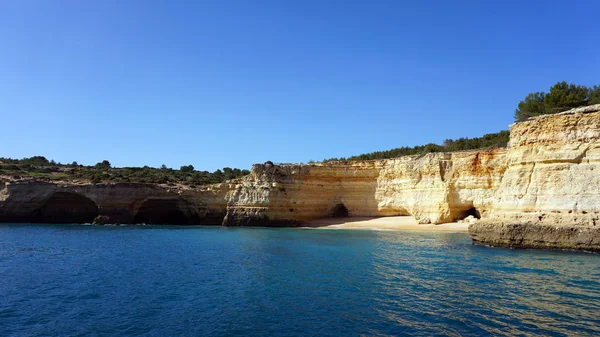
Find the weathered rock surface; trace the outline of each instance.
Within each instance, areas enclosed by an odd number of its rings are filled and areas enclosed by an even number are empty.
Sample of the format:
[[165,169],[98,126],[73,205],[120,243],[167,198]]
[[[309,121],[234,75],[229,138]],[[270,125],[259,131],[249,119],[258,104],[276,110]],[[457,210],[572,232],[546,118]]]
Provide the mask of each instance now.
[[254,165],[250,175],[240,179],[196,189],[142,184],[86,184],[4,180],[0,190],[0,222],[58,222],[205,224],[237,226],[294,226],[316,218],[339,216],[379,216],[412,215],[421,223],[442,223],[463,219],[469,216],[470,232],[475,243],[512,247],[565,248],[600,250],[598,220],[600,192],[600,104],[553,115],[544,116],[512,125],[508,149],[492,149],[447,153],[435,153],[384,160],[323,163],[303,165],[265,163]]
[[422,223],[441,223],[461,219],[471,214],[479,216],[490,209],[495,190],[500,183],[505,167],[505,149],[494,149],[451,153],[433,153],[422,156],[408,156],[389,160],[361,161],[306,165],[282,165],[262,164],[254,165],[250,175],[229,194],[225,225],[244,225],[272,220],[293,224],[317,218],[333,216],[341,210],[347,210],[348,216],[378,216],[411,215]]
[[550,247],[598,250],[598,218],[600,199],[600,104],[571,110],[557,115],[547,115],[511,125],[510,130],[510,140],[506,158],[507,167],[488,216],[479,223],[469,226],[474,242],[492,245],[515,247]]
[[600,251],[600,229],[598,215],[574,215],[553,214],[543,217],[543,221],[532,221],[530,216],[519,217],[513,215],[511,220],[485,220],[469,225],[469,232],[474,243],[501,247],[524,248],[559,249],[573,249],[593,251]]
[[62,183],[58,184],[38,181],[7,182],[0,192],[0,222],[62,223],[143,223],[188,224],[220,224],[225,213],[225,196],[228,190],[228,186],[221,184],[198,190],[170,188],[156,185],[144,184],[82,184]]
[[254,165],[250,175],[227,183],[207,186],[199,189],[179,188],[145,184],[82,184],[29,181],[8,182],[0,192],[0,221],[29,222],[165,223],[180,224],[220,224],[238,226],[256,225],[271,226],[292,226],[317,218],[335,216],[378,216],[413,215],[421,223],[443,223],[474,215],[478,217],[487,213],[506,166],[504,149],[429,154],[422,156],[410,156],[387,160],[307,165],[274,165],[270,163]]

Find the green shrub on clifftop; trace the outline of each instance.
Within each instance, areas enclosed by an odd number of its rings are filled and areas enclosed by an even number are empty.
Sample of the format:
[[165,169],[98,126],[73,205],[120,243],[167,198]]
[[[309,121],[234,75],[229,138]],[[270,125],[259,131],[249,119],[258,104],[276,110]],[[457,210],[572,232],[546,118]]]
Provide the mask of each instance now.
[[524,100],[519,103],[514,115],[515,121],[524,121],[531,117],[547,114],[559,113],[577,107],[600,103],[600,87],[596,86],[589,88],[585,86],[570,84],[564,81],[557,83],[551,87],[549,93],[539,92],[531,93],[526,96]]
[[346,161],[384,159],[388,159],[408,155],[414,155],[439,152],[448,152],[461,151],[482,148],[505,147],[509,139],[509,130],[504,130],[497,133],[487,134],[481,137],[469,138],[464,137],[455,140],[447,139],[440,145],[431,143],[424,145],[412,147],[402,147],[384,151],[378,151],[345,158],[330,158],[323,161]]
[[74,162],[70,164],[62,164],[50,161],[41,156],[21,159],[0,158],[0,174],[18,177],[57,180],[85,180],[95,183],[139,183],[178,184],[196,186],[222,182],[226,180],[238,178],[250,174],[249,170],[232,169],[228,167],[214,172],[202,171],[196,171],[192,165],[182,166],[180,171],[168,168],[163,164],[161,168],[143,167],[130,167],[114,168],[107,159],[93,166],[84,166]]

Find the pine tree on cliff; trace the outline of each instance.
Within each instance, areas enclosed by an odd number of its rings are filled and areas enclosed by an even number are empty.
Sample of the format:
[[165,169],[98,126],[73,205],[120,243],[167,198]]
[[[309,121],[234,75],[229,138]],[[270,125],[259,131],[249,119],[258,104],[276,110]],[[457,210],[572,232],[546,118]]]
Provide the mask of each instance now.
[[545,114],[544,102],[545,92],[536,92],[528,94],[526,98],[518,104],[518,107],[515,112],[514,117],[516,121],[522,121],[534,116]]
[[523,121],[531,117],[547,114],[557,113],[581,106],[600,103],[600,87],[596,86],[589,88],[585,86],[570,84],[565,81],[557,83],[551,87],[549,93],[539,92],[531,93],[526,96],[524,100],[519,103],[514,115],[515,121]]
[[588,98],[590,90],[586,87],[568,83],[564,81],[556,84],[550,88],[550,92],[544,96],[544,104],[547,114],[562,112],[574,108],[587,105]]
[[600,86],[597,85],[590,89],[589,102],[590,105],[595,104],[600,104]]

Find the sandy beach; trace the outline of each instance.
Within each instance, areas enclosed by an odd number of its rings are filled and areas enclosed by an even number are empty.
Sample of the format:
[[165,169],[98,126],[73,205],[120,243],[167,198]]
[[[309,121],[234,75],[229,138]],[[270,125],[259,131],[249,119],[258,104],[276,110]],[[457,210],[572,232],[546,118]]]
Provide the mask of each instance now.
[[410,216],[393,216],[391,217],[376,217],[378,218],[364,217],[332,218],[326,218],[310,221],[305,224],[305,227],[324,229],[352,229],[375,230],[407,230],[433,232],[468,232],[468,223],[448,223],[436,225],[430,224],[418,224],[414,217]]

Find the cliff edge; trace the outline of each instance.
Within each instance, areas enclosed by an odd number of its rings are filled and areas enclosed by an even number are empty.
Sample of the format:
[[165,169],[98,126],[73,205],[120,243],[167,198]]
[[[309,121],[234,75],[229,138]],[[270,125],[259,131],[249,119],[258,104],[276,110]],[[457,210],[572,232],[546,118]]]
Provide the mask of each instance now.
[[510,130],[510,140],[506,157],[507,167],[489,213],[481,222],[470,226],[469,230],[474,242],[488,245],[530,248],[563,248],[599,250],[600,246],[599,211],[598,207],[600,200],[600,105],[594,105],[564,112],[559,114],[542,116],[511,125]]
[[150,184],[90,184],[70,182],[49,182],[3,178],[0,185],[0,222],[81,223],[87,222],[102,223],[196,224],[238,226],[296,226],[310,220],[326,217],[366,217],[412,215],[420,223],[445,223],[471,216],[481,219],[468,228],[474,243],[496,246],[600,250],[600,238],[598,204],[600,197],[600,105],[593,105],[553,115],[546,115],[511,125],[509,147],[446,153],[433,153],[380,160],[318,163],[305,165],[264,163],[254,165],[249,175],[222,183],[196,188]]

